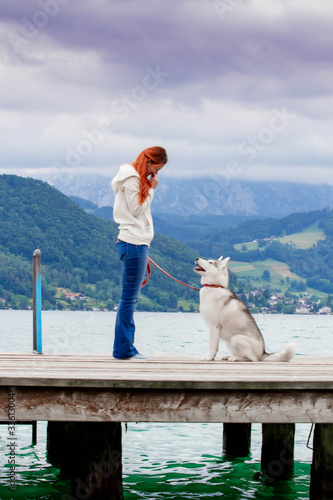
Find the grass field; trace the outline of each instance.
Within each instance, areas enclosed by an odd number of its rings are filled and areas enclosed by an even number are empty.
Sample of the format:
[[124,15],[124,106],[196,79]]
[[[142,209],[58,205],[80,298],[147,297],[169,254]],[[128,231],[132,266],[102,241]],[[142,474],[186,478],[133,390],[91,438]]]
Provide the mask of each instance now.
[[326,236],[323,230],[318,227],[318,223],[310,226],[301,232],[288,235],[278,238],[281,243],[287,243],[291,242],[295,244],[297,248],[305,249],[310,248],[314,245],[316,245],[318,240],[325,240]]
[[178,307],[182,306],[184,312],[189,312],[191,309],[191,305],[198,313],[199,309],[199,294],[198,297],[197,301],[191,300],[178,300]]
[[[263,261],[257,261],[249,263],[243,262],[229,261],[228,268],[235,273],[239,279],[246,278],[248,277],[251,283],[258,286],[269,285],[271,289],[279,289],[283,295],[288,290],[290,286],[287,281],[289,277],[289,281],[294,280],[305,282],[306,280],[291,272],[289,266],[282,262],[271,259],[267,259]],[[315,295],[321,298],[327,297],[327,294],[311,288],[307,288],[306,291],[310,296]],[[265,281],[262,277],[264,271],[268,270],[270,274],[270,281]]]
[[[246,242],[246,243],[234,244],[234,248],[239,251],[242,251],[242,248],[244,244],[246,245],[247,251],[254,250],[258,249],[258,243],[256,242]],[[264,247],[261,248],[261,249],[262,250]]]
[[[295,233],[276,238],[280,243],[284,244],[288,244],[292,243],[298,248],[304,249],[311,248],[312,246],[317,244],[318,240],[325,240],[326,236],[323,230],[318,227],[318,223],[316,223],[303,230],[302,232]],[[259,248],[257,242],[252,241],[250,242],[235,244],[234,247],[235,249],[241,251],[244,244],[246,245],[247,251],[254,250]],[[265,247],[261,247],[262,251]]]

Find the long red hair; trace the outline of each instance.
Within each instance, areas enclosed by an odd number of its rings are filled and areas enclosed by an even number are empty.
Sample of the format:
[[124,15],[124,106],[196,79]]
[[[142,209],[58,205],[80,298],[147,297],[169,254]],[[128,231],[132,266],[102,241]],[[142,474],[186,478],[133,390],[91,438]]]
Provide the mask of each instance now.
[[148,195],[149,190],[151,187],[151,181],[147,177],[147,160],[150,159],[153,163],[160,164],[166,164],[168,160],[166,150],[161,147],[156,146],[154,147],[150,147],[142,151],[136,159],[132,164],[138,173],[140,177],[141,182],[141,186],[139,194],[139,204],[142,205],[146,199]]

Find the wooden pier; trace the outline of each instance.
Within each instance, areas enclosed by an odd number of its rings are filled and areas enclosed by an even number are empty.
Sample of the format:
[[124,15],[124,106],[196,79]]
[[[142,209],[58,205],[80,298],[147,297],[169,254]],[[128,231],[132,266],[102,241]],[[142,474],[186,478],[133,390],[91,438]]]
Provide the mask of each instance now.
[[[295,423],[316,423],[311,481],[311,499],[324,499],[333,497],[333,363],[333,357],[308,357],[298,356],[288,363],[231,363],[224,361],[204,362],[197,356],[149,356],[149,360],[114,360],[111,355],[83,354],[27,354],[1,353],[0,358],[0,420],[8,420],[8,388],[15,388],[15,420],[20,421],[49,421],[48,447],[50,459],[59,464],[66,476],[72,478],[72,497],[81,483],[91,492],[90,498],[121,498],[121,422],[219,422],[225,424],[224,442],[232,443],[235,427],[228,424],[238,424],[249,443],[249,423],[263,423],[263,472],[277,458],[286,457],[285,450],[279,448],[281,441],[288,450],[288,459],[284,458],[288,470],[292,469],[293,457],[293,427]],[[91,464],[99,463],[99,472],[91,468]],[[71,464],[77,463],[73,473]]]

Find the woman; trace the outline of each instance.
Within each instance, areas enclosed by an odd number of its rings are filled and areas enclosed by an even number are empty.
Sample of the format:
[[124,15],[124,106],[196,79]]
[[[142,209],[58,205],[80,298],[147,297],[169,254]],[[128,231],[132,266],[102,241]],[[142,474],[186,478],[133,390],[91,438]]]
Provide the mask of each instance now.
[[116,247],[119,257],[123,264],[122,279],[122,290],[116,318],[113,357],[120,359],[147,359],[144,355],[140,354],[134,346],[134,337],[135,327],[133,315],[139,295],[148,261],[148,249],[153,238],[154,233],[150,207],[158,181],[158,173],[168,161],[167,154],[163,147],[150,147],[141,152],[135,161],[131,164],[123,164],[111,184],[116,196],[115,197],[113,215],[115,222],[119,224],[119,232]]

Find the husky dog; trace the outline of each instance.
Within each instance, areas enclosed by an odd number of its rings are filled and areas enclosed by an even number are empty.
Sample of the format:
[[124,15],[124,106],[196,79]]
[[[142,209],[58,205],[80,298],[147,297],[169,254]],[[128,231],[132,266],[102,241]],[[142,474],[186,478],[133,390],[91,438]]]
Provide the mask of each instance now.
[[195,270],[201,277],[201,282],[203,286],[200,291],[200,313],[209,327],[210,333],[209,351],[204,360],[214,360],[218,351],[220,338],[224,340],[232,355],[221,358],[230,361],[244,361],[287,362],[295,355],[296,343],[289,343],[284,350],[271,354],[265,353],[265,346],[263,337],[253,317],[244,302],[239,299],[229,288],[229,274],[227,266],[229,259],[221,257],[217,260],[205,260],[197,257]]

